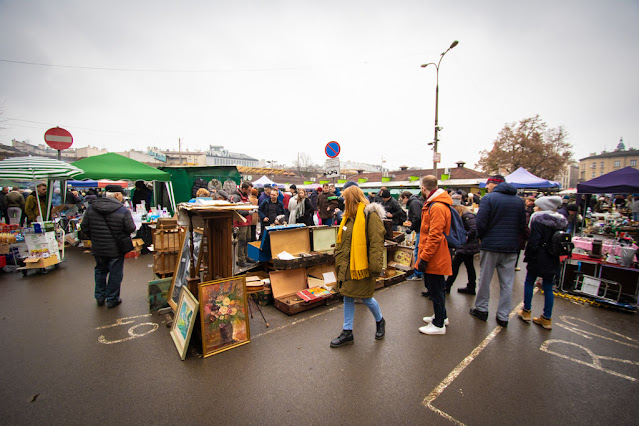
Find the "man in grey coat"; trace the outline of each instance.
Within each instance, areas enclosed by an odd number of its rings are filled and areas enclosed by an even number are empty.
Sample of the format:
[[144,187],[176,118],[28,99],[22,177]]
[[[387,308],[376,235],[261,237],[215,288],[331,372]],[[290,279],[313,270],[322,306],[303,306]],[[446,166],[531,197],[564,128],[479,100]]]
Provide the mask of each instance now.
[[96,262],[95,271],[95,296],[98,306],[102,306],[106,303],[109,309],[116,307],[122,302],[120,295],[120,288],[123,277],[124,255],[116,241],[131,234],[136,229],[131,213],[123,204],[123,189],[117,185],[106,185],[106,197],[98,198],[89,205],[81,223],[81,228],[91,241],[91,250]]
[[483,197],[476,218],[477,235],[481,241],[480,248],[480,273],[475,303],[475,307],[470,309],[470,314],[486,322],[488,315],[488,308],[490,296],[490,284],[495,269],[497,269],[500,286],[500,293],[498,309],[496,316],[497,322],[501,327],[507,327],[512,304],[512,294],[517,256],[520,249],[520,236],[525,232],[526,226],[525,206],[523,201],[517,195],[517,190],[511,185],[505,182],[504,176],[496,175],[487,180],[487,189],[489,193]]

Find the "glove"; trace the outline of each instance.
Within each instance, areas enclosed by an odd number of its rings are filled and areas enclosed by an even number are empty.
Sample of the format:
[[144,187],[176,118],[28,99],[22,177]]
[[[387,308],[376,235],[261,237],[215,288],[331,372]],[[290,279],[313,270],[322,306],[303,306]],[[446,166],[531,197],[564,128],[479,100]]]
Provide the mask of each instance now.
[[424,259],[420,259],[418,264],[417,267],[417,268],[420,272],[425,273],[428,265],[428,262],[423,260]]

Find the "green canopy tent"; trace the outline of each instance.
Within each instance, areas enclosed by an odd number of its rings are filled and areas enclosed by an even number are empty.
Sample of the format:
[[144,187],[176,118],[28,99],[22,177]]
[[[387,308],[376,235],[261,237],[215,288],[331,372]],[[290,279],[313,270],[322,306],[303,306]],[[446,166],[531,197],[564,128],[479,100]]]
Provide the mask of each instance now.
[[116,180],[121,179],[133,181],[141,180],[165,182],[172,210],[175,211],[175,201],[170,174],[140,162],[115,153],[105,153],[73,162],[72,165],[84,170],[84,173],[75,177],[76,180],[93,179],[93,180],[106,179]]

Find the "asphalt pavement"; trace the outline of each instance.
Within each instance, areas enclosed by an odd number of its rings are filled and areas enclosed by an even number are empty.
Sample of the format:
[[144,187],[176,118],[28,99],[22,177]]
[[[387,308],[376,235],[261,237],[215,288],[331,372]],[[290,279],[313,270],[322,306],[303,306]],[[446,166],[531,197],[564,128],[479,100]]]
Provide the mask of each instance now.
[[[375,341],[375,321],[364,305],[356,305],[354,345],[332,349],[328,343],[342,331],[342,303],[321,307],[289,317],[270,305],[263,308],[269,328],[256,311],[250,322],[251,343],[203,359],[198,348],[192,347],[182,362],[170,337],[166,315],[150,314],[146,298],[148,283],[153,277],[151,255],[126,260],[121,305],[111,310],[96,306],[93,296],[93,257],[71,248],[59,269],[43,274],[0,273],[0,408],[2,424],[178,424],[459,424],[478,425],[511,424],[636,424],[639,413],[639,320],[637,315],[556,298],[551,332],[514,317],[504,329],[494,321],[499,289],[495,275],[492,285],[491,311],[487,323],[468,315],[474,298],[454,291],[467,283],[464,266],[446,303],[450,323],[444,336],[428,336],[418,333],[424,315],[432,315],[432,303],[420,295],[424,284],[409,280],[375,292],[387,324],[385,340]],[[512,310],[522,301],[525,267],[516,276]],[[533,296],[533,315],[541,314],[543,295]]]

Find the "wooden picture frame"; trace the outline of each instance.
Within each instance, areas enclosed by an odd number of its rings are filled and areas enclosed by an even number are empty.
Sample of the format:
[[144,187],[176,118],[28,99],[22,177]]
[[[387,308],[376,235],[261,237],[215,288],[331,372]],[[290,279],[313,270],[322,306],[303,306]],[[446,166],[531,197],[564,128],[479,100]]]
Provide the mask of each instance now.
[[[172,278],[171,286],[169,290],[169,297],[167,301],[174,312],[177,310],[178,301],[179,301],[181,288],[187,284],[187,279],[190,275],[190,268],[191,264],[190,259],[190,233],[188,230],[185,235],[175,268],[175,271]],[[193,231],[194,247],[193,255],[195,258],[195,265],[199,263],[200,250],[203,237],[203,232],[200,228]]]
[[250,342],[249,316],[245,275],[200,283],[198,288],[200,307],[200,316],[202,336],[202,349],[203,357],[207,357]]
[[180,292],[180,297],[176,312],[172,325],[170,333],[180,356],[181,360],[185,359],[189,343],[198,312],[199,304],[198,300],[191,293],[185,285]]

